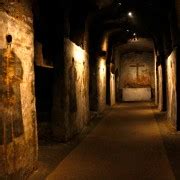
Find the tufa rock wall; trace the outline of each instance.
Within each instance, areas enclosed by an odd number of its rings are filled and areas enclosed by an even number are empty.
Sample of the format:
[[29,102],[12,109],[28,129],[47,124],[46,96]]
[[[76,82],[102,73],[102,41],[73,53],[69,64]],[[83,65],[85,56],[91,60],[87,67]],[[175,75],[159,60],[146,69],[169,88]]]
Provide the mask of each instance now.
[[115,92],[116,94],[115,85],[115,73],[114,75],[111,71],[110,76],[110,104],[111,106],[115,104],[116,102],[116,95]]
[[119,70],[120,78],[120,90],[118,91],[122,92],[122,89],[125,88],[143,88],[148,87],[152,88],[152,96],[154,99],[155,89],[154,69],[154,64],[153,53],[151,52],[131,52],[129,53],[128,53],[121,55],[120,60]]
[[58,140],[62,141],[66,141],[73,136],[78,133],[82,130],[89,120],[89,66],[88,55],[82,48],[78,46],[68,39],[64,39],[64,74],[61,75],[61,81],[57,81],[59,87],[57,93],[56,91],[56,96],[60,96],[60,100],[55,97],[53,111],[53,131]]
[[[0,176],[4,178],[10,176],[18,178],[25,178],[34,168],[37,161],[37,138],[36,115],[35,104],[34,81],[34,41],[33,43],[34,35],[32,25],[32,20],[31,7],[23,1],[23,4],[15,2],[11,4],[10,1],[3,1],[0,6],[0,72],[0,127]],[[29,6],[29,10],[25,8]],[[7,39],[7,35],[9,35]]]
[[91,64],[90,67],[90,95],[89,93],[90,99],[90,109],[92,113],[95,112],[101,112],[105,109],[106,103],[106,80],[107,74],[106,61],[106,57],[97,57],[97,61]]
[[176,127],[177,123],[177,102],[176,85],[176,62],[177,54],[176,56],[177,51],[175,48],[174,50],[168,58],[166,63],[167,73],[167,105],[167,117],[170,122],[171,122],[174,127]]
[[102,58],[100,58],[97,63],[97,86],[98,90],[97,97],[98,107],[98,111],[101,112],[105,109],[106,103],[106,60]]
[[161,112],[163,109],[163,86],[162,71],[162,65],[159,65],[158,68],[158,108]]

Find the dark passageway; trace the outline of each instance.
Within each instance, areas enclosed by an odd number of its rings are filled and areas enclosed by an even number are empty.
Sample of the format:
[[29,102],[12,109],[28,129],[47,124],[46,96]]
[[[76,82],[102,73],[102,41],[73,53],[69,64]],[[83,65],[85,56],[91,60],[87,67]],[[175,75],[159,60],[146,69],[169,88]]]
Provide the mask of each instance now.
[[85,179],[89,180],[96,179],[101,179],[105,180],[114,179],[132,180],[141,179],[166,180],[174,180],[175,178],[171,165],[169,161],[158,126],[153,114],[150,103],[124,103],[120,105],[113,106],[111,110],[102,120],[92,132],[68,155],[47,178],[48,180],[63,179],[72,179],[76,180]]
[[180,139],[179,135],[180,123],[180,77],[180,58],[179,54],[180,38],[180,0],[123,0],[63,0],[59,1],[37,0],[0,0],[0,148],[0,179],[24,180],[28,179],[78,179],[159,179],[180,179]]
[[[44,157],[41,157],[40,163],[42,169],[31,176],[30,180],[40,179],[43,177],[48,180],[61,179],[75,179],[73,180],[85,179],[89,180],[94,179],[101,179],[105,180],[114,179],[122,179],[126,180],[133,179],[143,179],[172,180],[180,178],[179,168],[180,162],[180,146],[179,135],[177,136],[171,126],[166,122],[164,113],[159,113],[153,103],[145,102],[140,102],[136,103],[124,103],[118,104],[105,111],[104,114],[97,123],[92,126],[88,134],[78,140],[73,140],[68,144],[61,144],[60,146],[56,144],[48,146],[44,146],[44,153]],[[53,169],[52,167],[52,160],[57,156],[62,157]],[[45,149],[50,149],[52,157],[48,157],[48,154]]]

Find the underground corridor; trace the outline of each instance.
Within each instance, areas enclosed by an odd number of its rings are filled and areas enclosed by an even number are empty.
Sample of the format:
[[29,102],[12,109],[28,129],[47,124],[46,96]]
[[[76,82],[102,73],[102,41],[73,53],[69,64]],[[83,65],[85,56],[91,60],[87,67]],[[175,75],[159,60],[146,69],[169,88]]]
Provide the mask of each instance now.
[[179,51],[180,39],[180,0],[167,0],[163,2],[159,0],[64,0],[53,2],[45,0],[0,0],[0,148],[0,180],[57,180],[61,179],[88,180],[94,179],[101,180],[111,179],[130,180],[142,179],[159,180],[171,180],[180,179],[180,121],[179,117],[180,91],[179,75],[180,61]]

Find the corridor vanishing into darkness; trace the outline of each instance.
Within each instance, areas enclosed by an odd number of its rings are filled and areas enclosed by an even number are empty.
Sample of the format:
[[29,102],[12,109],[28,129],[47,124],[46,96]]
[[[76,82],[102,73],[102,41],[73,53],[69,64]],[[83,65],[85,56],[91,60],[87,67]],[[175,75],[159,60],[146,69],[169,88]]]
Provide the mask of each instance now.
[[57,0],[53,1],[43,0],[0,0],[0,180],[42,180],[46,179],[53,180],[64,180],[68,179],[83,180],[109,180],[113,179],[128,180],[144,179],[155,180],[180,180],[180,70],[180,0]]

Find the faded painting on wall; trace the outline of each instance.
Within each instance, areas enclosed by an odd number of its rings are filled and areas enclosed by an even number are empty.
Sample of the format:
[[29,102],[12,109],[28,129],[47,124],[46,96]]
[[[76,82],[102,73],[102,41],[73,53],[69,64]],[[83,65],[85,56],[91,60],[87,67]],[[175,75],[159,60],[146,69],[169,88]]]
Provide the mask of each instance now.
[[12,50],[8,48],[9,49],[1,49],[0,52],[0,110],[1,114],[0,119],[0,145],[7,144],[11,143],[12,142],[14,138],[21,136],[24,132],[22,114],[21,101],[20,84],[22,80],[23,76],[23,71],[20,59],[16,56],[16,55]]

